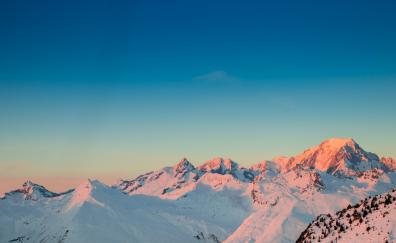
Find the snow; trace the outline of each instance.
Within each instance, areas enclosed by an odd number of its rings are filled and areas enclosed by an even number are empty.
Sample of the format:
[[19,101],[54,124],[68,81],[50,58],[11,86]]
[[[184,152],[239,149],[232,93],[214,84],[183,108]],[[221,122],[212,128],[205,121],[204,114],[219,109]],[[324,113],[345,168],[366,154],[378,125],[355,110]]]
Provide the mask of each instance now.
[[303,232],[299,238],[299,242],[316,242],[320,240],[322,242],[393,242],[396,238],[396,191],[394,188],[392,191],[376,196],[367,198],[354,205],[350,205],[337,213],[332,215],[321,215],[314,221]]
[[383,157],[382,156],[381,161],[387,168],[391,170],[395,170],[396,168],[396,160],[392,158],[388,157]]
[[103,207],[105,206],[104,204],[98,201],[94,198],[93,198],[91,194],[93,190],[97,187],[106,187],[98,181],[92,181],[89,179],[79,185],[75,190],[73,194],[73,196],[68,204],[67,209],[68,210],[70,210],[76,207],[80,206],[86,202],[89,202],[96,205]]
[[216,171],[223,174],[227,172],[231,172],[231,171],[236,169],[238,166],[235,162],[230,159],[225,159],[218,157],[208,161],[199,167],[200,170],[208,172],[212,172]]
[[198,185],[194,194],[175,200],[163,200],[156,197],[140,195],[127,195],[118,189],[109,187],[97,181],[87,181],[79,185],[74,192],[52,198],[41,198],[37,201],[29,200],[13,200],[9,198],[0,201],[0,222],[2,226],[0,233],[0,242],[7,242],[22,236],[28,242],[57,241],[64,238],[66,242],[165,242],[184,242],[199,241],[195,236],[223,240],[236,229],[249,212],[249,202],[240,194],[243,190],[228,188],[220,192],[215,191],[203,183]]
[[379,157],[375,154],[364,151],[352,138],[333,138],[323,142],[317,146],[313,147],[294,157],[289,158],[285,169],[290,169],[300,165],[308,167],[313,167],[321,171],[324,171],[335,174],[354,175],[358,172],[368,170],[375,168],[385,169],[386,167],[380,161]]
[[[246,169],[230,159],[215,158],[199,166],[195,166],[185,158],[174,165],[141,175],[133,179],[123,180],[110,187],[96,180],[86,180],[73,190],[63,193],[53,193],[41,186],[29,181],[23,184],[21,188],[6,194],[0,201],[0,243],[12,240],[28,242],[210,242],[294,242],[314,219],[323,214],[333,214],[349,205],[353,205],[370,196],[387,192],[396,186],[396,175],[391,169],[392,160],[381,160],[374,154],[365,151],[352,139],[330,139],[294,157],[279,157],[269,161],[265,160]],[[370,236],[373,241],[382,240],[386,235],[382,232],[394,232],[394,210],[386,209],[389,213],[384,223],[377,211],[368,217],[370,225],[379,224],[380,235],[374,233]],[[366,226],[357,226],[361,239],[369,234],[364,232]],[[353,242],[355,233],[345,233],[345,238]],[[378,212],[385,213],[381,208]]]

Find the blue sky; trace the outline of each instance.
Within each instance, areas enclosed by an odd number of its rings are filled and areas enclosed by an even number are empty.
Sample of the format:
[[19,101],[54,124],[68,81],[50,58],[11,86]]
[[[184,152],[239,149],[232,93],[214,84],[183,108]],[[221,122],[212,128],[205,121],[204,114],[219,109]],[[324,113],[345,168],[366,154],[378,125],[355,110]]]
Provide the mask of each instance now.
[[194,162],[201,162],[215,156],[230,157],[246,165],[281,154],[292,155],[329,137],[353,137],[368,150],[395,157],[396,113],[395,105],[396,77],[396,4],[391,1],[152,1],[98,1],[1,1],[0,9],[0,166],[7,169],[7,176],[17,177],[55,175],[97,176],[111,174],[132,175],[173,163],[185,155]]

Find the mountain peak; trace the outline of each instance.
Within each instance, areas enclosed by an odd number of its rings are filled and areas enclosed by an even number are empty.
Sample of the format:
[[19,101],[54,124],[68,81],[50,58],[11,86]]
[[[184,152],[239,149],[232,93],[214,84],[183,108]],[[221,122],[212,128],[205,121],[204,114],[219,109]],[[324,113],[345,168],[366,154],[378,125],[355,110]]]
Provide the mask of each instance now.
[[40,185],[36,184],[29,180],[25,181],[22,185],[25,189],[25,187],[31,187],[38,186]]
[[21,191],[22,189],[25,193],[30,194],[31,194],[35,191],[39,190],[43,190],[43,189],[47,191],[47,189],[40,185],[36,184],[29,180],[25,181],[22,185]]
[[194,170],[195,168],[193,164],[189,162],[187,158],[183,158],[173,167],[175,172],[180,173],[186,170],[189,171]]
[[48,190],[43,186],[36,184],[29,180],[28,180],[23,183],[21,188],[10,192],[5,194],[7,197],[7,195],[18,194],[22,194],[23,198],[26,200],[37,200],[42,197],[48,198],[58,196],[62,194],[52,192]]
[[326,145],[334,147],[338,147],[351,146],[355,147],[355,146],[359,144],[357,144],[354,139],[350,138],[330,138],[321,143],[321,145]]
[[97,188],[108,187],[100,181],[96,179],[89,179],[89,178],[84,180],[76,187],[75,191],[83,189],[81,188],[89,189],[89,191],[93,191],[92,190]]
[[71,200],[68,205],[67,210],[71,210],[70,209],[81,205],[87,202],[98,205],[102,207],[105,205],[101,203],[96,200],[92,195],[94,190],[100,188],[106,187],[104,184],[97,180],[86,179],[76,187],[73,193],[73,196]]
[[238,164],[230,159],[225,159],[220,157],[216,157],[211,160],[208,161],[199,167],[200,170],[207,172],[211,172],[223,174],[227,172],[227,171],[231,171],[236,169],[238,168]]
[[332,174],[337,172],[341,172],[348,174],[354,173],[357,171],[362,171],[374,168],[382,168],[377,155],[364,150],[351,138],[332,138],[323,142],[318,145],[306,150],[302,153],[294,157],[290,158],[287,164],[288,169],[295,167],[297,165],[301,165],[315,168],[321,171],[326,171]]

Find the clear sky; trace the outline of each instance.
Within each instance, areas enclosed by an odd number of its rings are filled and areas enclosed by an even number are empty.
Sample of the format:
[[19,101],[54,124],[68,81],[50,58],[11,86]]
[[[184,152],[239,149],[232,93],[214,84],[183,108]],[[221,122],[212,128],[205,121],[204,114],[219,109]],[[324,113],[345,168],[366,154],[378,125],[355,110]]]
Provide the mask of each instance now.
[[365,1],[306,1],[224,1],[157,1],[149,0],[135,1],[61,1],[21,0],[23,1],[0,1],[0,180],[11,181],[33,178],[39,181],[64,180],[62,186],[54,184],[49,186],[60,188],[72,185],[76,178],[93,177],[108,180],[118,177],[132,177],[140,173],[175,163],[184,156],[197,164],[216,156],[229,157],[246,166],[279,155],[293,155],[330,137],[352,137],[363,147],[380,155],[396,156],[396,30],[396,2],[391,0]]

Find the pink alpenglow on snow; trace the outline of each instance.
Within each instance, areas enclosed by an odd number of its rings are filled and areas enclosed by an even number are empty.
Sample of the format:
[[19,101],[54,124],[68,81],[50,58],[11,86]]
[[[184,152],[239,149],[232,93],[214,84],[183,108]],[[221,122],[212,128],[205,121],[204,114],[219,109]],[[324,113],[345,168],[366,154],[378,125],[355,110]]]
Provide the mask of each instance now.
[[[266,160],[246,168],[231,159],[215,158],[197,166],[184,158],[174,165],[158,169],[130,179],[121,179],[114,185],[108,186],[96,180],[86,180],[74,189],[63,193],[54,193],[42,186],[28,181],[19,189],[7,193],[0,199],[0,241],[9,242],[29,240],[36,243],[50,238],[62,242],[215,242],[237,243],[242,242],[294,242],[298,240],[305,242],[329,242],[336,239],[351,242],[357,240],[364,241],[365,237],[374,241],[391,241],[396,234],[395,230],[396,221],[392,211],[396,201],[392,191],[396,184],[394,160],[390,158],[380,158],[375,154],[366,151],[352,139],[334,138],[325,141],[309,149],[296,156],[275,158],[271,160]],[[382,194],[377,201],[373,202],[375,194]],[[335,217],[339,218],[339,224],[331,221]],[[359,205],[351,209],[349,205]]]
[[83,182],[77,187],[75,189],[73,192],[73,195],[68,205],[67,210],[80,206],[87,202],[103,207],[105,206],[104,204],[98,201],[92,196],[93,190],[97,189],[97,187],[107,187],[98,181],[93,181],[89,179],[87,179],[87,180]]

